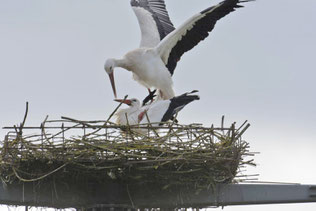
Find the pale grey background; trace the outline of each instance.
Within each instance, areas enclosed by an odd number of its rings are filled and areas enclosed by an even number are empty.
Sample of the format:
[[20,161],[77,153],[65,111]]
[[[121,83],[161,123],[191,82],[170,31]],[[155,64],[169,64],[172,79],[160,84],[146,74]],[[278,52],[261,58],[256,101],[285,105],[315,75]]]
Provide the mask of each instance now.
[[[259,173],[261,181],[297,182],[307,184],[316,184],[316,125],[315,62],[316,34],[316,0],[258,0],[245,4],[246,8],[242,8],[219,21],[210,37],[184,56],[176,69],[174,77],[175,90],[178,94],[195,89],[200,90],[201,101],[190,104],[182,111],[179,117],[181,123],[201,122],[207,126],[213,123],[219,125],[221,116],[226,115],[227,122],[250,120],[252,126],[244,137],[251,145],[251,150],[261,152],[255,159],[259,167],[249,169],[247,173]],[[58,0],[54,1],[42,0],[0,0],[0,127],[18,124],[23,118],[26,100],[31,104],[27,125],[39,125],[47,114],[54,119],[64,115],[79,119],[89,120],[106,118],[116,106],[108,78],[103,69],[104,60],[109,57],[118,57],[139,45],[140,33],[137,21],[129,5],[129,0]],[[219,1],[209,0],[165,0],[173,23],[177,26],[194,14]],[[129,95],[140,98],[147,94],[146,90],[131,79],[131,74],[118,68],[115,73],[119,96]],[[224,210],[298,210],[311,211],[316,209],[316,204],[301,204],[299,205],[274,205],[239,207],[228,207]],[[6,131],[0,129],[0,137],[4,137]]]

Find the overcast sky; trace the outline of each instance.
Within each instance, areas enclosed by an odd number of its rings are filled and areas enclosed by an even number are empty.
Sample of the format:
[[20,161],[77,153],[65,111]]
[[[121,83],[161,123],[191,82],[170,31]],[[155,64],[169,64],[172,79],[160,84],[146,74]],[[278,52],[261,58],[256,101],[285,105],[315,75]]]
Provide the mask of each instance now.
[[[177,95],[195,89],[200,90],[201,100],[188,105],[179,115],[180,124],[196,122],[209,126],[213,123],[219,125],[221,116],[225,114],[227,123],[248,121],[252,124],[244,138],[251,144],[251,150],[262,153],[254,158],[259,167],[249,169],[247,173],[259,173],[259,181],[271,181],[316,184],[316,85],[315,81],[316,75],[316,0],[257,0],[256,2],[244,3],[245,7],[227,16],[218,23],[210,36],[191,51],[184,55],[178,65],[174,75],[174,85]],[[108,78],[103,68],[106,57],[120,57],[128,51],[139,46],[140,34],[137,21],[129,4],[129,0],[57,0],[53,1],[43,0],[0,0],[0,126],[11,126],[22,121],[27,100],[31,105],[26,125],[39,125],[48,114],[52,120],[65,116],[84,120],[105,119],[117,105],[113,100],[113,95]],[[176,27],[194,14],[218,2],[213,0],[165,0],[172,20]],[[133,97],[142,98],[147,94],[146,89],[133,81],[131,73],[117,68],[115,73],[118,96],[122,97],[127,94]],[[306,211],[315,211],[315,204],[249,206],[245,207],[228,207],[224,210],[264,210],[268,209],[292,211],[300,209]],[[0,129],[0,137],[4,137],[7,131]]]

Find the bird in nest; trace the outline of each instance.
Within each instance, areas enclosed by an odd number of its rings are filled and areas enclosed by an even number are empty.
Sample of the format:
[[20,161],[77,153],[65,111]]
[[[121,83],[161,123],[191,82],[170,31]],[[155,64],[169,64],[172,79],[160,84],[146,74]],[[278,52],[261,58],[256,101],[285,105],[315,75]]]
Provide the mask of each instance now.
[[[139,100],[135,98],[127,99],[116,99],[115,101],[128,105],[129,107],[125,109],[121,109],[115,113],[116,119],[116,123],[119,125],[129,126],[142,125],[150,125],[154,127],[159,126],[166,122],[170,120],[174,120],[176,114],[181,110],[188,104],[196,100],[200,99],[199,95],[193,94],[197,92],[195,89],[193,92],[185,93],[179,96],[174,97],[168,100],[157,100],[147,105],[142,106]],[[133,128],[131,129],[143,134],[148,132],[148,129],[144,128]]]

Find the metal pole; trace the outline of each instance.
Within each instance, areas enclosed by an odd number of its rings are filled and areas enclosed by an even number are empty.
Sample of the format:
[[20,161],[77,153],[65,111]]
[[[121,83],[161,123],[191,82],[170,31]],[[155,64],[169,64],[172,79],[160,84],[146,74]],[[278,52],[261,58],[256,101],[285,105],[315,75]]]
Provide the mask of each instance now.
[[[51,186],[51,182],[42,182],[40,186],[35,183],[13,184],[7,184],[7,186],[0,185],[0,204],[30,206],[39,206],[59,208],[65,208],[69,207],[80,208],[91,208],[99,207],[132,209],[153,208],[169,209],[170,208],[202,208],[214,206],[245,205],[287,203],[297,203],[316,202],[316,185],[298,185],[264,184],[239,184],[217,185],[215,190],[204,190],[197,193],[197,190],[177,187],[166,190],[162,190],[160,186],[153,186],[147,185],[143,186],[135,185],[129,185],[128,193],[125,185],[113,183],[104,184],[95,182],[85,183],[60,184],[56,183],[56,187]],[[58,191],[58,197],[52,194],[53,187]]]

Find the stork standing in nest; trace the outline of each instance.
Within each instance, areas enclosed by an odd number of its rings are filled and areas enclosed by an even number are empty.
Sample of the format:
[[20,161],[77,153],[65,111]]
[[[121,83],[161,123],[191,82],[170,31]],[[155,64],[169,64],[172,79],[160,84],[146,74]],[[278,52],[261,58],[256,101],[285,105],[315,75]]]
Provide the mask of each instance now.
[[141,31],[141,40],[140,47],[129,52],[120,59],[116,59],[112,58],[107,60],[104,67],[109,76],[115,97],[117,97],[113,72],[115,67],[120,67],[132,72],[135,80],[150,90],[153,87],[159,90],[160,97],[163,99],[170,99],[175,96],[172,77],[177,64],[183,54],[190,50],[200,42],[206,38],[213,29],[217,21],[236,9],[243,6],[238,4],[249,1],[249,0],[242,1],[240,0],[226,0],[214,6],[208,8],[190,18],[179,27],[175,29],[170,19],[165,5],[164,0],[131,0],[131,5],[138,19]]
[[[130,99],[116,99],[115,101],[127,104],[130,108],[119,110],[116,114],[116,123],[120,125],[134,125],[151,123],[153,127],[160,125],[164,122],[174,119],[175,115],[181,110],[188,104],[195,100],[199,100],[200,99],[198,95],[191,95],[198,91],[192,91],[192,92],[181,95],[168,100],[161,100],[155,101],[149,105],[141,106],[140,101],[134,98]],[[142,130],[136,130],[139,132],[146,132],[149,130],[144,129]]]

